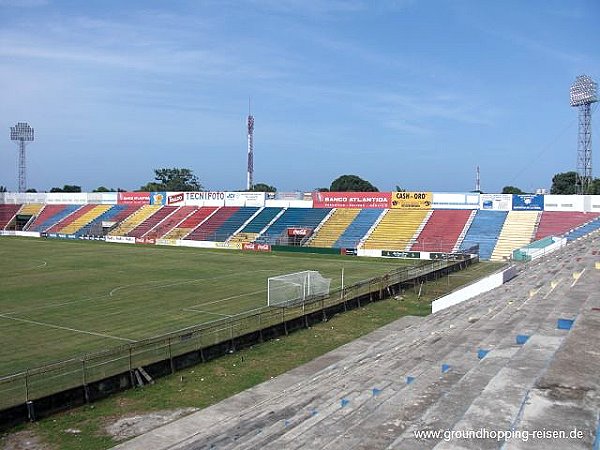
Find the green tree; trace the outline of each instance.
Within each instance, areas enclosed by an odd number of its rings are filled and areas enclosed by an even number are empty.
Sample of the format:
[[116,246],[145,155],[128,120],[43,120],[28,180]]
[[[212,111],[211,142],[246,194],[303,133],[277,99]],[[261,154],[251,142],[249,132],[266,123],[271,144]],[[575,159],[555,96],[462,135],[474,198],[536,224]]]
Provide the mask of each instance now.
[[395,188],[395,192],[406,192],[406,189],[403,188],[398,185],[396,185]]
[[526,193],[519,188],[514,186],[509,186],[511,185],[503,187],[501,194],[524,194]]
[[594,195],[600,195],[600,178],[596,178],[592,181],[591,194]]
[[325,187],[319,187],[321,188],[316,188],[315,191],[318,192],[329,192],[329,188]]
[[7,192],[7,188],[5,186],[1,185],[0,186],[0,192],[5,193],[3,192]]
[[342,175],[334,180],[331,184],[330,189],[331,192],[379,192],[378,188],[373,185],[369,182],[355,175]]
[[95,192],[100,193],[107,192],[115,192],[115,190],[111,188],[111,189],[108,188],[104,186],[99,186],[101,187],[98,187],[91,192]]
[[37,190],[33,188],[30,188],[26,190],[26,193],[37,193]]
[[163,168],[154,170],[155,176],[155,180],[146,184],[140,188],[140,191],[145,191],[149,192],[156,191],[202,191],[204,189],[198,178],[194,175],[192,170],[184,168]]
[[50,189],[51,194],[52,193],[58,193],[62,192],[67,193],[80,193],[81,191],[81,186],[73,185],[64,185],[63,188],[54,187]]
[[276,187],[263,183],[256,183],[258,184],[254,184],[251,190],[253,192],[277,192],[277,191]]
[[551,194],[558,194],[569,195],[577,193],[577,173],[574,171],[568,171],[570,172],[559,173],[554,175],[552,179]]

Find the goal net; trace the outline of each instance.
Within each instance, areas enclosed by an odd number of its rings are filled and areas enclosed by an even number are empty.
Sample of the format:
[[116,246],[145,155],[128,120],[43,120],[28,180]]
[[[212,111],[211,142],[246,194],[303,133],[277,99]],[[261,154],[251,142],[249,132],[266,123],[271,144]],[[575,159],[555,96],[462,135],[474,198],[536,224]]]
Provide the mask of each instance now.
[[268,306],[274,306],[285,307],[298,305],[319,299],[329,294],[331,279],[325,278],[317,271],[304,271],[300,272],[273,277],[268,278]]

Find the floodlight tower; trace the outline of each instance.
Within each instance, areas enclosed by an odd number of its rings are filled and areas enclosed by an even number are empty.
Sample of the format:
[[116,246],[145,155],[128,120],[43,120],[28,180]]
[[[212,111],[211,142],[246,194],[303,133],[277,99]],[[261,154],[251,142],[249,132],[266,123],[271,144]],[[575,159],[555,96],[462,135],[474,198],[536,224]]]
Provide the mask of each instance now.
[[591,105],[597,101],[597,84],[591,77],[584,75],[579,75],[576,79],[570,89],[570,107],[578,107],[579,113],[578,147],[577,160],[577,194],[583,194],[588,193],[592,180],[592,135],[591,122],[592,112]]
[[254,122],[254,117],[251,113],[250,104],[250,99],[249,102],[249,114],[247,118],[247,141],[248,145],[247,164],[247,190],[250,191],[253,186],[253,144]]
[[28,123],[20,122],[13,127],[11,127],[10,135],[11,141],[15,142],[19,147],[18,164],[18,192],[25,192],[27,188],[26,177],[26,159],[25,148],[28,143],[34,141],[34,129],[30,127]]
[[480,169],[479,165],[477,165],[476,170],[476,178],[475,191],[477,192],[481,192],[480,173]]

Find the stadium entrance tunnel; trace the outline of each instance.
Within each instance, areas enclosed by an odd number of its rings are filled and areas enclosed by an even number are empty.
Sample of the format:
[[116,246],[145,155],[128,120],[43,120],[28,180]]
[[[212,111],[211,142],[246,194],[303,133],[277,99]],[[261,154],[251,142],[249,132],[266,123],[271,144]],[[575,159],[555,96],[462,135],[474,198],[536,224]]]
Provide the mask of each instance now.
[[[412,289],[416,292],[425,281],[433,281],[465,268],[477,261],[477,257],[467,257],[459,261],[433,261],[425,265],[370,279],[331,293],[304,305],[268,307],[251,317],[227,318],[215,324],[212,345],[200,345],[206,336],[210,336],[211,330],[202,328],[182,334],[163,336],[107,351],[100,355],[91,355],[90,360],[98,361],[101,357],[129,359],[129,369],[97,380],[86,381],[86,360],[80,361],[83,371],[78,378],[77,386],[37,398],[27,398],[21,403],[0,411],[0,431],[27,421],[35,421],[61,411],[93,402],[118,392],[150,383],[155,379],[234,352],[311,326],[327,320],[335,315],[396,295],[404,290]],[[161,349],[168,357],[138,365],[135,361],[137,355]],[[236,334],[235,329],[247,328],[247,321],[265,325]],[[27,396],[28,370],[21,381]],[[177,348],[183,346],[194,349],[178,353]],[[44,372],[44,368],[36,369],[37,375]],[[49,377],[53,375],[48,368]]]

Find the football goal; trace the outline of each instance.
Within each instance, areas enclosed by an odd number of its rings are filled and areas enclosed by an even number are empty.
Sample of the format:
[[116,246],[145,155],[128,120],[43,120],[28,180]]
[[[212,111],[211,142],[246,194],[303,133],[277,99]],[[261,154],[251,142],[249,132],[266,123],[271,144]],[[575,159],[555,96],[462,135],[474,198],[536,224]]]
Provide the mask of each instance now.
[[268,306],[275,306],[282,307],[295,306],[319,299],[329,294],[331,279],[325,278],[317,271],[304,271],[278,276],[268,278]]

